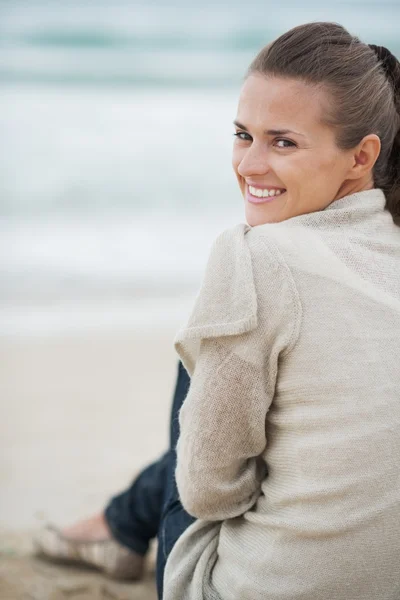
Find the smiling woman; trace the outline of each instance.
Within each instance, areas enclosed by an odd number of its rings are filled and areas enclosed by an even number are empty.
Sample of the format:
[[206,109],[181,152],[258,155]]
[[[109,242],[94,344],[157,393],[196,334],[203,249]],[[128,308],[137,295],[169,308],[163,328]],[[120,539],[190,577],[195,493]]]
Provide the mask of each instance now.
[[[366,135],[357,146],[347,150],[341,150],[336,143],[336,131],[323,121],[324,109],[328,101],[325,89],[315,90],[308,83],[274,76],[267,77],[254,71],[245,81],[239,101],[236,138],[233,154],[233,165],[241,189],[244,196],[247,222],[252,226],[270,222],[277,222],[306,213],[324,209],[335,199],[373,187],[372,167],[376,161],[380,151],[380,138],[375,134]],[[260,192],[263,199],[260,203]]]
[[[384,73],[377,73],[361,92],[351,78],[344,79],[342,74],[336,76],[342,89],[336,90],[335,103],[330,89],[335,81],[318,81],[308,62],[296,79],[290,78],[284,65],[291,64],[290,71],[295,72],[289,56],[280,52],[273,45],[258,56],[251,66],[240,96],[236,126],[236,141],[233,153],[233,165],[245,202],[247,222],[251,225],[281,221],[287,218],[326,208],[332,201],[349,194],[374,188],[373,168],[380,156],[380,161],[375,168],[375,175],[382,177],[399,120],[391,93],[387,94],[390,83]],[[376,72],[376,56],[368,47],[364,47],[364,55],[359,56],[371,73]],[[354,104],[363,103],[369,98],[369,110],[361,120],[357,110],[357,120],[354,124]],[[388,190],[388,201],[397,214],[399,210],[398,190]],[[333,106],[341,106],[348,122],[341,124]],[[387,92],[382,99],[382,89]],[[340,102],[340,95],[347,98]],[[286,60],[277,58],[284,55]],[[318,55],[318,65],[322,59]]]
[[[235,124],[233,166],[243,197],[247,223],[220,234],[213,247],[202,286],[188,324],[176,337],[176,348],[192,380],[179,414],[180,434],[170,448],[177,453],[176,478],[179,494],[167,500],[160,529],[159,589],[162,596],[162,566],[169,553],[164,576],[164,600],[327,600],[392,600],[400,596],[400,481],[397,474],[400,457],[400,406],[398,401],[400,340],[400,231],[394,221],[400,214],[400,64],[387,49],[366,45],[335,23],[314,23],[294,28],[263,49],[250,66],[240,96]],[[182,526],[182,513],[197,519]]]
[[[246,210],[253,224],[279,221],[289,217],[326,208],[332,201],[355,192],[380,187],[385,191],[388,208],[396,218],[400,213],[400,115],[400,67],[396,58],[386,48],[363,44],[336,24],[329,27],[316,23],[308,26],[308,37],[303,37],[302,27],[295,28],[262,50],[250,65],[239,102],[236,137],[240,140],[233,153],[233,165],[242,191],[249,202],[254,200],[248,186],[268,188],[267,182],[280,186],[286,190],[285,197],[259,211]],[[283,181],[272,181],[281,177]]]

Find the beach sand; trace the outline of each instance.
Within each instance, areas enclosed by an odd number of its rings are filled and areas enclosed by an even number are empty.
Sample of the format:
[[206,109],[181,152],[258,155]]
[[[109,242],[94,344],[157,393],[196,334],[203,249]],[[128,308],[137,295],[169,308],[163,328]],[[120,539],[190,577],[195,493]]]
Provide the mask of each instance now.
[[50,565],[32,556],[30,541],[33,532],[44,523],[50,522],[61,526],[90,515],[104,507],[109,497],[126,487],[137,472],[151,460],[155,460],[167,445],[169,413],[177,368],[177,359],[172,342],[177,328],[172,323],[161,331],[142,328],[139,332],[78,334],[74,336],[23,337],[0,340],[0,395],[1,399],[0,430],[0,594],[1,600],[61,600],[65,598],[76,600],[124,599],[151,600],[156,598],[154,575],[154,545],[150,556],[148,573],[143,583],[118,584],[93,571]]

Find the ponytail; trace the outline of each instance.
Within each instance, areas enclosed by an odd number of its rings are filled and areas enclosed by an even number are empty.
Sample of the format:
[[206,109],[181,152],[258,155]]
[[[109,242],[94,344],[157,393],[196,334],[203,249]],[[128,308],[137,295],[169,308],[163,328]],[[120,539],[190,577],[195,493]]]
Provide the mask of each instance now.
[[388,166],[388,172],[389,186],[386,192],[387,203],[387,207],[393,216],[394,222],[400,226],[400,131],[396,134],[391,153],[389,157]]
[[395,105],[397,112],[397,130],[387,162],[386,172],[381,184],[377,186],[382,188],[385,193],[387,201],[387,208],[391,213],[396,224],[400,226],[400,63],[397,59],[387,48],[380,46],[370,45],[370,47],[375,53],[393,89]]

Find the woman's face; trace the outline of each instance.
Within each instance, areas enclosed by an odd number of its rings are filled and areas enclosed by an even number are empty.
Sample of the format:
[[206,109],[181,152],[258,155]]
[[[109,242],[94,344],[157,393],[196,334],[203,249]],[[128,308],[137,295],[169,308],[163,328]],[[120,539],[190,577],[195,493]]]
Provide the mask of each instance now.
[[324,209],[334,200],[352,192],[353,181],[346,181],[346,177],[355,160],[352,151],[342,151],[336,146],[334,129],[322,123],[323,108],[326,97],[324,93],[298,80],[286,79],[253,74],[246,79],[241,92],[235,124],[236,134],[233,151],[233,165],[245,202],[246,220],[250,226],[282,221],[295,216]]

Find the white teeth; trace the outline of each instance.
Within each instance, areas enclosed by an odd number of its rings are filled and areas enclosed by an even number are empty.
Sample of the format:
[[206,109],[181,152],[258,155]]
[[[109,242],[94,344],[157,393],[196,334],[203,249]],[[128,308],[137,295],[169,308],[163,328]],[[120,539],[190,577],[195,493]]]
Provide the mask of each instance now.
[[278,189],[264,189],[256,188],[252,186],[249,186],[249,190],[251,195],[261,198],[262,197],[272,197],[278,195],[279,195],[285,191],[285,190],[282,191]]

